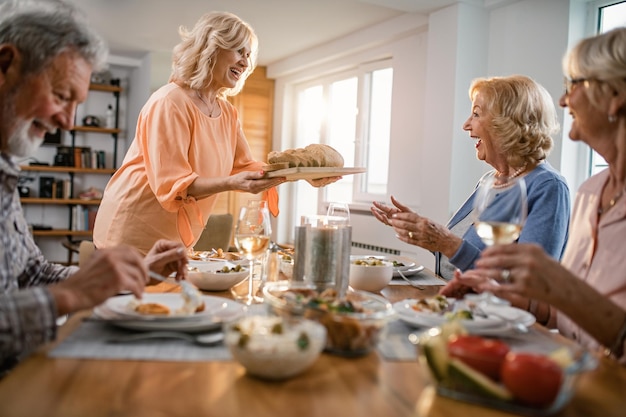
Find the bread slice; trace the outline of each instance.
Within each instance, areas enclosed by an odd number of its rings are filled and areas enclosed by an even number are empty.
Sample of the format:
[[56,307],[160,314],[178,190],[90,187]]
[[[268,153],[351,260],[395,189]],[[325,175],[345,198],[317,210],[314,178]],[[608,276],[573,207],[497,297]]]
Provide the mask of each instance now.
[[303,148],[288,149],[281,152],[277,151],[273,151],[268,154],[268,163],[272,164],[283,163],[288,163],[290,167],[343,167],[344,160],[340,153],[330,146],[323,144],[311,144]]

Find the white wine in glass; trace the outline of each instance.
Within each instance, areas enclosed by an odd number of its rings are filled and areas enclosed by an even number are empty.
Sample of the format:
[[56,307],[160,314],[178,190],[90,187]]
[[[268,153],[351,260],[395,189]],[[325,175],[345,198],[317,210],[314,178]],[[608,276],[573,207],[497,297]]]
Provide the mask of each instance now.
[[250,262],[248,282],[248,289],[247,293],[242,295],[237,293],[232,294],[238,299],[248,305],[264,301],[263,299],[255,294],[254,283],[254,262],[257,257],[264,255],[268,248],[270,240],[271,228],[269,212],[266,201],[254,200],[250,200],[246,206],[241,207],[235,231],[235,243],[239,251]]
[[474,196],[473,207],[474,226],[478,235],[487,246],[499,244],[507,244],[515,242],[519,237],[527,215],[527,205],[526,186],[523,178],[496,177],[495,175],[490,175],[482,180]]

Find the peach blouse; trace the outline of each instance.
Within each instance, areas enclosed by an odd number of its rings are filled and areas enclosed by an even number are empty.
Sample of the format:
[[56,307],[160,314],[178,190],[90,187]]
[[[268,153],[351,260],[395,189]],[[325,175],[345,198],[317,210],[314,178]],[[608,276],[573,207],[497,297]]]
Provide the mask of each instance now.
[[140,113],[135,137],[121,165],[107,185],[96,219],[93,236],[96,247],[100,248],[113,246],[124,243],[135,247],[145,254],[159,238],[179,241],[189,248],[198,240],[217,199],[217,194],[198,200],[186,194],[187,189],[197,177],[224,177],[240,172],[260,169],[263,163],[253,160],[249,147],[242,130],[236,109],[225,100],[218,100],[222,114],[215,118],[208,117],[199,110],[181,87],[170,82],[152,94]]
[[[582,184],[577,193],[572,215],[570,235],[562,261],[563,265],[602,294],[626,310],[626,257],[624,253],[624,240],[626,236],[626,195],[618,200],[614,206],[599,219],[597,212],[600,202],[600,195],[608,177],[608,169],[595,175]],[[562,334],[593,350],[601,348],[595,340],[564,315],[560,313],[557,317],[557,326]],[[626,363],[626,357],[622,357],[620,362]]]

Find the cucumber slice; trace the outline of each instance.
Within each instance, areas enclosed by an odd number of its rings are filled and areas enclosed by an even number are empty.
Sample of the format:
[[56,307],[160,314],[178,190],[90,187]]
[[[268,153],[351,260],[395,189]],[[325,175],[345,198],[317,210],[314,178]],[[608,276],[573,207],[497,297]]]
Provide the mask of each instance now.
[[448,371],[448,356],[446,343],[448,338],[444,338],[439,335],[429,338],[422,346],[423,353],[431,372],[437,381],[442,381],[447,377]]
[[487,397],[500,400],[509,401],[513,399],[512,394],[503,386],[499,384],[455,358],[451,358],[448,363],[448,373],[447,384],[450,388],[457,389]]

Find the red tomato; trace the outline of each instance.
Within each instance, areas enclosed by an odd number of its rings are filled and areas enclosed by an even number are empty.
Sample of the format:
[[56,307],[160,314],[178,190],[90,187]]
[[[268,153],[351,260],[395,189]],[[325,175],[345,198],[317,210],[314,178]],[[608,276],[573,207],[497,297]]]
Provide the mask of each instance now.
[[457,358],[469,366],[494,380],[499,380],[501,372],[501,366],[505,357],[509,352],[509,346],[505,343],[499,340],[485,338],[473,335],[458,335],[452,337],[448,343],[448,352],[451,357]]
[[512,393],[515,398],[524,403],[532,406],[541,407],[551,404],[555,399],[560,389],[563,378],[563,373],[561,367],[554,361],[545,355],[526,353],[512,353],[508,354],[502,366],[501,379],[506,388]]

